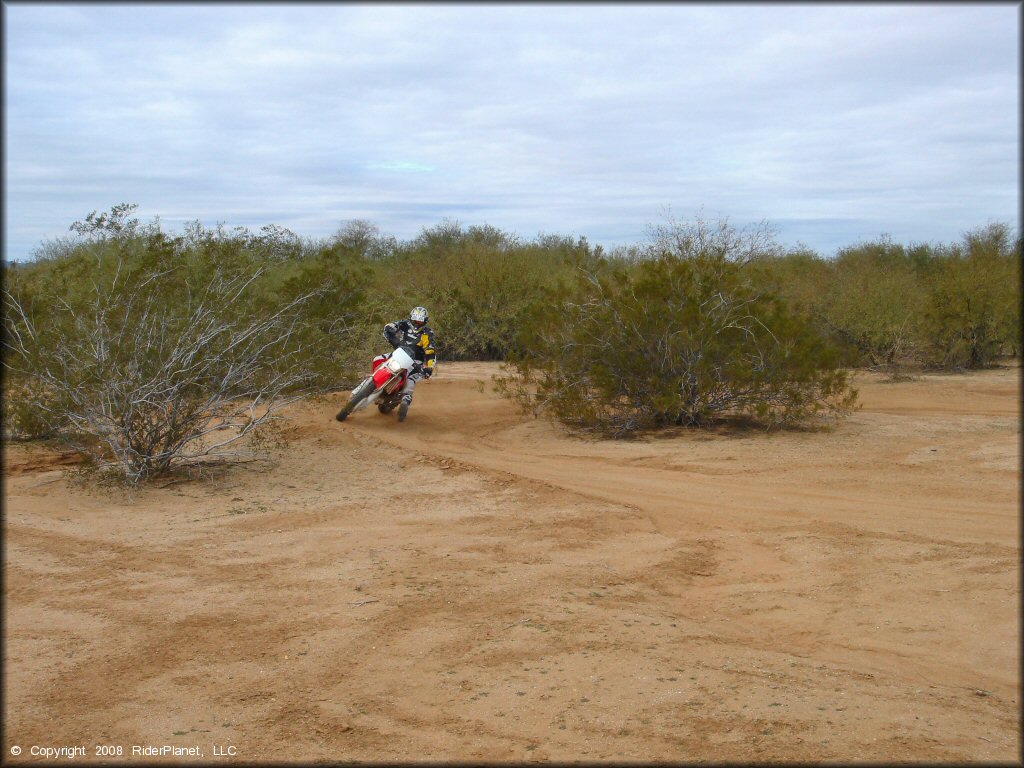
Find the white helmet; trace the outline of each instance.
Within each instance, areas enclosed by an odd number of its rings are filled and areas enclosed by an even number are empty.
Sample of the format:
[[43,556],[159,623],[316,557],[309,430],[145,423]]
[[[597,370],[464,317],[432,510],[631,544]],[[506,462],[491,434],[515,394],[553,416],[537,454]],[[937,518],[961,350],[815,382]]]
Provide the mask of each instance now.
[[428,320],[428,312],[423,306],[417,306],[410,311],[410,319],[415,326],[422,327]]

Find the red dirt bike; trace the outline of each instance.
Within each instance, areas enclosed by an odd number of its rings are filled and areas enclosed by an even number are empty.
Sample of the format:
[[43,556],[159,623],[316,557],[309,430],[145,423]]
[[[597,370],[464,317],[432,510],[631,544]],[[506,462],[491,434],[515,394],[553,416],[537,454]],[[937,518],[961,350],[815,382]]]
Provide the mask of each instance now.
[[412,349],[407,346],[398,346],[389,354],[376,356],[372,362],[372,373],[351,392],[350,399],[336,416],[336,420],[343,421],[352,413],[375,402],[381,414],[387,414],[399,406],[399,421],[404,421],[407,411],[407,405],[402,404],[402,390],[415,365]]

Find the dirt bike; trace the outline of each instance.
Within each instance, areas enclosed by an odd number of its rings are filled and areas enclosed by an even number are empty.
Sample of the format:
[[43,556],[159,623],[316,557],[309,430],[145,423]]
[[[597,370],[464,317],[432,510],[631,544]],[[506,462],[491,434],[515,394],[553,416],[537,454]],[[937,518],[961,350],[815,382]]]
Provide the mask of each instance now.
[[415,365],[415,361],[410,346],[397,346],[392,353],[375,357],[372,362],[372,373],[351,392],[350,399],[336,416],[336,420],[343,421],[352,413],[375,403],[382,414],[387,414],[399,407],[399,421],[404,421],[409,405],[402,402],[402,390]]

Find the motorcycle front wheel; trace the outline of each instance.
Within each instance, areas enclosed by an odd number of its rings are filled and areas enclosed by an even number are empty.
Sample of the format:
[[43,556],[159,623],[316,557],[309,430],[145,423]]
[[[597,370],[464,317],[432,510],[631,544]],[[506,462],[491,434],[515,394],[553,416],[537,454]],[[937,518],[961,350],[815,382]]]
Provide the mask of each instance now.
[[365,380],[352,394],[349,400],[336,416],[336,420],[340,422],[344,421],[356,406],[373,392],[374,388],[374,382],[372,377]]

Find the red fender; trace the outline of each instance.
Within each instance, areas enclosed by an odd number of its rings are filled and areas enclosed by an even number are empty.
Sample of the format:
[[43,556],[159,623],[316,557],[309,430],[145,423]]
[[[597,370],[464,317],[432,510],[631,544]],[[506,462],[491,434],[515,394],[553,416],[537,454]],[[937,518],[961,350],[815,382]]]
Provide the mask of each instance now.
[[[379,355],[372,360],[372,369],[375,389],[378,390],[386,384],[392,378],[392,372],[383,364],[387,359],[387,355]],[[401,378],[401,385],[404,386],[407,376],[404,372]]]

